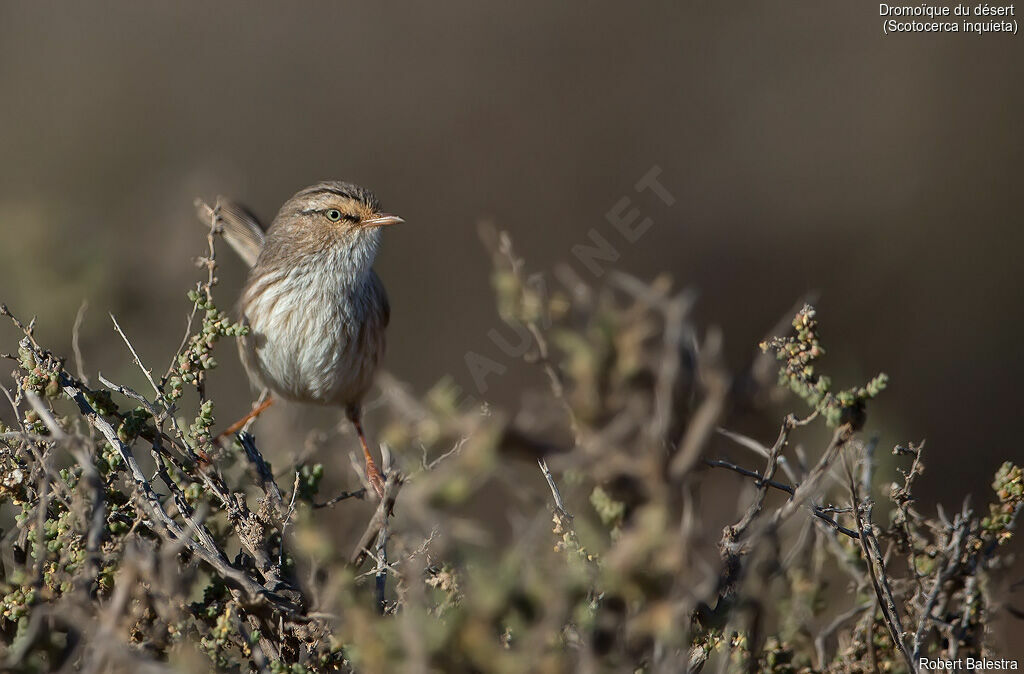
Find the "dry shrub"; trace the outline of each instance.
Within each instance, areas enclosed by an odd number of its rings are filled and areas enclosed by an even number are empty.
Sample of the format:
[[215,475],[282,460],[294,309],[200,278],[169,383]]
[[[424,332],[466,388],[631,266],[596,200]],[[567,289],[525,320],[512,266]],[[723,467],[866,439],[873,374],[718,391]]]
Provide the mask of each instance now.
[[[387,451],[388,490],[361,537],[344,547],[327,525],[324,507],[345,508],[367,491],[320,496],[323,465],[269,466],[251,434],[222,449],[213,438],[215,402],[204,391],[218,345],[243,332],[215,304],[215,222],[205,259],[206,279],[188,294],[193,314],[181,347],[161,377],[140,361],[126,338],[126,355],[145,371],[150,388],[139,392],[105,379],[91,385],[36,340],[32,328],[2,309],[22,333],[6,390],[16,418],[0,428],[0,511],[11,526],[2,535],[1,659],[8,670],[330,672],[490,672],[633,671],[913,672],[918,658],[998,657],[989,642],[992,623],[1014,609],[998,601],[1008,561],[1003,552],[1024,501],[1022,470],[1008,461],[995,476],[993,503],[978,514],[966,504],[952,515],[926,516],[916,505],[911,492],[925,465],[921,444],[895,447],[900,476],[879,475],[874,442],[860,438],[871,400],[885,388],[885,375],[849,389],[837,389],[818,371],[822,348],[814,309],[799,310],[790,336],[775,337],[738,373],[724,369],[718,334],[698,340],[688,317],[692,298],[660,278],[649,284],[615,273],[595,287],[562,273],[562,287],[553,290],[526,273],[506,234],[485,231],[500,315],[547,383],[512,414],[467,399],[447,380],[419,398],[390,376],[382,377],[378,416]],[[731,410],[763,400],[774,387],[774,355],[780,360],[779,382],[802,398],[803,413],[786,415],[773,443],[721,429]],[[727,471],[743,476],[740,516],[718,535],[708,532],[721,515],[702,506],[701,484]],[[483,496],[500,493],[512,520],[504,543],[473,507]],[[799,451],[798,441],[820,437],[826,427],[828,439],[819,451]],[[538,463],[533,487],[522,483],[523,456]],[[709,455],[725,442],[742,452],[736,462]]]

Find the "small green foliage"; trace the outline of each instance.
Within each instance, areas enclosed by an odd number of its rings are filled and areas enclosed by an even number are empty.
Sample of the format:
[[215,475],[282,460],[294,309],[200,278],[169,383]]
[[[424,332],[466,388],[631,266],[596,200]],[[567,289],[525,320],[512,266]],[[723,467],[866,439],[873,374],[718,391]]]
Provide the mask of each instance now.
[[218,364],[212,353],[217,341],[222,337],[238,337],[248,334],[248,327],[240,323],[232,323],[226,315],[216,307],[213,301],[206,293],[191,289],[188,294],[188,299],[193,302],[197,309],[204,312],[201,329],[190,337],[186,346],[177,357],[175,369],[167,379],[165,394],[173,402],[181,397],[184,384],[200,385],[204,380],[206,372],[215,368]]
[[794,665],[794,651],[791,647],[780,642],[777,637],[768,637],[761,655],[759,671],[765,674],[796,674],[799,670]]
[[620,529],[625,511],[625,505],[619,501],[615,501],[600,485],[594,487],[590,497],[590,501],[595,510],[598,514],[602,522],[611,532],[613,536],[617,535]]
[[989,506],[990,512],[988,516],[982,520],[981,525],[985,532],[1000,544],[1008,542],[1012,536],[1012,530],[1015,519],[1024,506],[1024,470],[1019,466],[1007,461],[998,470],[992,485],[998,499],[998,503]]
[[822,414],[830,427],[835,427],[843,423],[850,423],[856,430],[863,426],[865,402],[878,396],[888,385],[888,375],[879,373],[864,386],[833,392],[831,378],[817,373],[815,363],[826,353],[819,340],[816,312],[810,305],[805,305],[793,320],[792,324],[796,334],[792,336],[772,338],[760,344],[761,350],[774,352],[777,359],[783,363],[779,372],[779,385],[787,387],[803,400],[816,412]]
[[191,436],[196,447],[201,447],[209,445],[212,438],[212,428],[215,422],[213,411],[214,407],[213,401],[206,400],[201,403],[199,412],[189,429]]
[[18,363],[24,373],[19,382],[21,390],[31,392],[39,396],[52,399],[58,397],[61,392],[59,376],[62,367],[62,363],[48,354],[38,359],[30,347],[30,343],[26,337],[20,342],[18,352]]
[[307,464],[303,464],[299,467],[298,498],[307,501],[312,501],[319,491],[320,483],[324,474],[324,469],[323,464],[318,463],[311,466]]
[[555,551],[564,554],[571,563],[577,563],[581,562],[588,563],[595,561],[594,556],[582,546],[570,519],[562,514],[556,512],[552,517],[553,525],[552,531],[556,538]]
[[232,614],[233,606],[229,603],[220,610],[216,610],[218,603],[207,608],[207,617],[212,619],[212,627],[205,635],[200,638],[200,646],[214,664],[218,670],[230,669],[232,665],[231,652],[235,645],[233,637],[235,633],[233,627],[234,616]]
[[119,408],[113,401],[111,392],[105,389],[91,391],[87,391],[84,396],[89,405],[99,414],[103,416],[115,416],[119,413]]
[[[326,478],[333,489],[351,490],[354,480],[336,454],[317,455],[324,463],[289,464],[304,438],[274,448],[276,489],[262,488],[268,471],[253,471],[243,451],[212,452],[216,405],[204,390],[218,340],[246,334],[212,304],[209,281],[188,296],[201,316],[152,401],[116,404],[109,389],[89,389],[27,335],[17,350],[13,389],[19,405],[0,443],[0,519],[16,525],[0,537],[0,647],[4,661],[20,652],[17,672],[70,671],[87,666],[185,666],[190,670],[300,674],[415,671],[643,671],[686,669],[801,674],[858,674],[908,671],[885,623],[856,526],[863,525],[878,538],[905,638],[912,639],[931,591],[939,592],[921,651],[931,657],[991,654],[997,572],[1007,567],[1006,546],[1024,502],[1024,474],[1008,461],[994,477],[996,500],[983,519],[965,508],[951,522],[924,516],[910,489],[924,469],[920,444],[896,449],[897,461],[913,460],[889,491],[893,516],[887,525],[854,520],[850,487],[825,478],[814,484],[812,434],[787,420],[772,484],[751,478],[749,492],[712,493],[724,484],[676,461],[693,435],[713,436],[734,402],[729,385],[716,400],[712,383],[733,377],[686,336],[702,333],[672,311],[685,304],[663,277],[648,285],[633,278],[563,297],[529,280],[506,238],[499,237],[495,283],[502,318],[528,326],[527,362],[542,360],[544,392],[529,391],[521,408],[510,412],[471,401],[448,377],[423,396],[391,391],[374,405],[370,433],[394,447],[390,466],[405,476],[381,545],[372,542],[379,523],[374,495],[311,508]],[[863,423],[864,404],[886,387],[884,374],[859,387],[836,391],[817,368],[823,354],[813,309],[806,307],[794,321],[795,335],[766,342],[782,363],[780,380],[831,425]],[[833,467],[860,471],[872,456],[853,432],[846,434]],[[714,531],[731,498],[753,525],[738,539]],[[552,474],[508,457],[552,457]],[[79,390],[97,414],[59,398]],[[558,494],[550,537],[543,520],[554,493]],[[23,403],[28,392],[40,395],[46,415]],[[737,466],[744,478],[765,474],[761,464]],[[797,509],[784,490],[810,490]],[[814,638],[834,623],[819,655]],[[898,479],[879,463],[877,479]],[[810,463],[790,450],[805,444]],[[364,530],[371,543],[352,551]],[[49,413],[63,433],[50,435]]]
[[0,615],[6,620],[17,624],[23,617],[27,616],[31,605],[34,604],[36,595],[35,590],[20,587],[5,595],[0,602]]
[[198,503],[204,493],[203,486],[198,482],[190,482],[183,490],[183,494],[187,502],[192,506]]
[[290,665],[279,660],[270,662],[269,669],[272,674],[310,674],[311,670],[304,665],[299,663],[290,664]]
[[49,432],[45,424],[34,409],[28,409],[25,413],[21,421],[22,426],[26,432],[37,435],[47,435]]
[[152,419],[150,413],[141,407],[137,407],[123,416],[117,430],[118,438],[123,442],[127,444],[131,444],[141,435],[145,432],[151,437],[155,434],[155,427],[149,423]]
[[100,458],[97,462],[97,467],[101,474],[106,475],[123,468],[123,459],[119,451],[108,443],[104,443],[101,447],[101,453]]

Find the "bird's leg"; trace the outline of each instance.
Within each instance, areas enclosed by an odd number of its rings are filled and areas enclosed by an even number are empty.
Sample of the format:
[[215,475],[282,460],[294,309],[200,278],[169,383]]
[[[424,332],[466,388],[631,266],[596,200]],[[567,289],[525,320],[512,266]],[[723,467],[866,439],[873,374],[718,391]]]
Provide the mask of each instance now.
[[219,443],[222,439],[232,436],[243,428],[249,422],[257,417],[276,401],[273,397],[268,395],[265,399],[260,402],[248,413],[217,436],[216,441]]
[[376,465],[365,437],[360,418],[360,414],[359,410],[350,408],[347,412],[348,417],[354,426],[360,441],[364,455],[367,479],[379,497],[383,499],[384,491],[384,480]]

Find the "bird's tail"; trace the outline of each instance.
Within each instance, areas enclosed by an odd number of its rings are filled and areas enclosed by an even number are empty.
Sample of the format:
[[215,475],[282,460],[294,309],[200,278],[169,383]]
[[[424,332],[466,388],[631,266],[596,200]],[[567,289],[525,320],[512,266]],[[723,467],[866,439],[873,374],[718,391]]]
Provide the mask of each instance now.
[[222,197],[218,197],[215,206],[211,207],[200,199],[195,202],[199,218],[203,225],[208,227],[215,220],[220,227],[225,239],[232,248],[250,267],[254,266],[263,247],[265,239],[265,231],[258,219],[241,206]]

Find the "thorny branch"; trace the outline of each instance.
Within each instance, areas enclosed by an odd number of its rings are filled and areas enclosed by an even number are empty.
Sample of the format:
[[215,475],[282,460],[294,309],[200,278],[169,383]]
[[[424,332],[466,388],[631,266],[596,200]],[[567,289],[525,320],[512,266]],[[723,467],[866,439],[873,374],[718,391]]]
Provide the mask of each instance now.
[[[916,661],[911,656],[904,641],[900,615],[886,570],[885,560],[874,531],[871,517],[873,506],[870,501],[870,495],[865,495],[866,501],[861,500],[852,469],[848,469],[848,485],[853,505],[853,515],[859,534],[859,542],[881,613],[893,641],[912,673],[917,671]],[[869,453],[864,468],[865,474],[869,474],[871,469],[871,458]]]
[[[385,496],[344,539],[366,492],[335,483],[336,497],[321,502],[318,492],[325,468],[302,463],[313,451],[271,469],[252,434],[241,433],[233,446],[213,447],[213,402],[204,389],[213,341],[239,333],[213,304],[217,208],[202,210],[209,251],[200,261],[207,279],[193,289],[187,332],[165,375],[157,380],[115,319],[114,328],[154,393],[148,396],[101,375],[91,389],[76,348],[77,376],[36,342],[33,327],[10,317],[22,333],[9,400],[15,424],[0,428],[0,508],[13,510],[20,527],[0,537],[6,583],[0,596],[0,630],[12,645],[0,654],[9,669],[161,671],[187,647],[205,654],[211,669],[270,672],[457,671],[681,671],[784,671],[792,665],[814,674],[839,674],[852,661],[868,672],[906,668],[909,658],[991,654],[989,626],[1006,612],[990,596],[1000,581],[1001,551],[1024,504],[1024,476],[1016,465],[1004,464],[993,483],[996,499],[985,518],[966,508],[952,520],[922,515],[910,492],[924,465],[919,445],[896,455],[912,457],[901,486],[888,491],[897,513],[888,529],[872,523],[873,445],[857,439],[871,399],[884,387],[885,377],[839,392],[815,368],[823,351],[813,308],[804,307],[793,322],[795,336],[765,340],[779,358],[781,381],[808,404],[807,416],[788,415],[771,444],[724,429],[734,409],[766,397],[723,364],[721,335],[712,330],[698,343],[690,315],[693,296],[660,277],[650,284],[614,271],[597,285],[561,270],[564,289],[549,292],[514,253],[508,235],[494,235],[491,245],[503,319],[522,323],[527,360],[540,363],[546,386],[517,411],[461,401],[453,384],[443,381],[421,397],[388,376],[369,417],[374,430],[422,468],[406,476],[389,468]],[[709,493],[722,487],[719,471],[694,470],[702,464],[748,478],[752,496],[728,519],[706,507]],[[756,454],[760,465],[705,457],[716,439],[725,437]],[[849,472],[849,508],[835,478],[840,457],[861,463],[859,484]],[[834,430],[825,447],[800,448],[811,422],[825,422]],[[823,591],[849,581],[875,591],[873,601]],[[521,479],[522,455],[535,459],[547,484]],[[553,503],[556,545],[550,546],[543,502]],[[199,394],[195,423],[178,417]],[[734,521],[716,542],[709,523]],[[391,519],[401,489],[400,521]],[[706,562],[718,543],[718,563]]]

